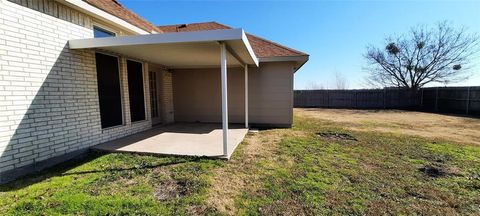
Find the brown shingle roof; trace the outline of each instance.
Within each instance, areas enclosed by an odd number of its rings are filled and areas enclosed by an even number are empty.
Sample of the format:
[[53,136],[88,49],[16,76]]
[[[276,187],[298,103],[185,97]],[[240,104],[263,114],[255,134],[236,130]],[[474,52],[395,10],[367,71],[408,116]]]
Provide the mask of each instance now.
[[[293,49],[279,44],[250,34],[246,34],[249,41],[256,56],[260,58],[263,57],[273,57],[296,56],[305,56],[309,54],[307,54]],[[201,31],[212,30],[227,29],[231,29],[231,27],[221,24],[214,22],[206,22],[202,23],[198,23],[184,24],[175,25],[157,26],[164,32],[180,32]]]
[[163,32],[157,27],[136,14],[124,7],[116,0],[83,0],[88,3],[98,8],[119,18],[124,20],[129,23],[137,27],[149,32],[155,31],[161,33]]

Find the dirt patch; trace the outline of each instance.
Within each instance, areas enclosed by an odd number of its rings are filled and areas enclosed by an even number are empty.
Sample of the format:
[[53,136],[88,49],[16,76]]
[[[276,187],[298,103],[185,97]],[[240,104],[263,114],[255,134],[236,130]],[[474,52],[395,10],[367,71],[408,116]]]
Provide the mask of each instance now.
[[155,189],[154,196],[160,201],[165,201],[177,198],[179,198],[187,196],[191,194],[191,192],[188,181],[184,181],[184,180],[180,181],[172,179],[168,179],[164,181]]
[[443,169],[443,168],[436,166],[429,165],[419,168],[419,172],[420,171],[427,176],[435,178],[446,176],[447,174]]
[[317,133],[317,137],[318,136],[322,138],[334,140],[344,140],[357,141],[357,140],[353,135],[345,133],[337,132],[319,132],[321,133]]
[[284,200],[276,200],[274,201],[269,205],[258,209],[260,215],[294,215],[298,216],[307,215],[312,215],[312,213],[306,212],[303,206],[299,204],[295,201],[292,199],[288,199]]
[[458,169],[454,167],[446,167],[446,165],[438,163],[434,163],[432,164],[428,164],[424,166],[419,168],[418,171],[422,172],[424,175],[429,177],[436,178],[459,175],[458,174]]
[[443,139],[460,143],[480,145],[480,119],[466,117],[409,111],[393,110],[360,110],[338,109],[327,109],[315,108],[303,109],[297,108],[293,110],[297,116],[309,117],[331,121],[339,123],[349,129],[359,131],[372,131],[397,133],[404,135],[412,135],[430,138],[436,138]]

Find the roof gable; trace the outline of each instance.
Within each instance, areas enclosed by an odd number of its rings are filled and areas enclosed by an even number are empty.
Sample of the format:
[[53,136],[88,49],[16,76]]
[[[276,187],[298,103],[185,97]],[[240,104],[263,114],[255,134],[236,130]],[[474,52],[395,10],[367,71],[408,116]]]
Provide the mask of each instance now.
[[[249,34],[246,35],[249,41],[256,56],[260,58],[269,57],[277,57],[300,56],[308,56],[308,54],[302,52],[279,44],[257,36]],[[203,31],[225,29],[232,29],[231,27],[215,22],[205,22],[203,23],[199,23],[183,24],[171,25],[159,26],[157,27],[166,33],[171,32],[182,32],[199,31]]]
[[131,24],[148,32],[154,31],[159,33],[163,32],[159,28],[152,24],[133,12],[124,7],[116,0],[83,0],[86,2],[106,12],[126,21]]

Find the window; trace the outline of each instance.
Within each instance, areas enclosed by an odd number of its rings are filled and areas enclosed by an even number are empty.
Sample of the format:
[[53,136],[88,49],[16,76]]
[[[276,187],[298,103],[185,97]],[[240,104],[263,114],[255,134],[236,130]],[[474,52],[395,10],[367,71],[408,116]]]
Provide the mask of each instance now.
[[95,53],[96,59],[97,78],[99,101],[100,108],[101,126],[102,128],[106,128],[123,124],[122,105],[121,97],[120,82],[118,59],[117,57],[103,54],[99,53]]
[[142,63],[134,61],[127,60],[128,84],[129,93],[130,107],[131,121],[133,122],[138,121],[145,120],[145,107],[144,96],[143,73],[143,67]]
[[94,38],[111,37],[115,37],[116,35],[115,33],[104,29],[96,26],[94,26],[93,29],[94,34]]

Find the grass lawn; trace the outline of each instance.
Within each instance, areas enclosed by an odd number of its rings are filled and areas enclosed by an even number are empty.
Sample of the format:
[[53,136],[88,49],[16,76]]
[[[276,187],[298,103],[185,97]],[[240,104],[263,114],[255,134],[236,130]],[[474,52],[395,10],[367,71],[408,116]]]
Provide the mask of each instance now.
[[[2,215],[56,215],[60,214],[83,215],[144,215],[187,214],[230,215],[234,214],[253,215],[308,215],[329,214],[368,215],[391,214],[450,215],[480,215],[480,147],[476,142],[475,135],[455,139],[458,135],[470,130],[480,133],[480,119],[450,117],[452,121],[446,121],[442,115],[411,112],[401,112],[405,117],[395,122],[383,117],[390,111],[381,111],[369,113],[353,113],[357,118],[346,118],[345,113],[329,110],[296,110],[294,119],[294,126],[290,129],[263,130],[257,133],[249,134],[229,161],[187,157],[159,157],[128,154],[108,154],[92,153],[85,158],[67,163],[38,175],[27,177],[0,187],[0,211]],[[423,118],[443,121],[442,134],[435,135],[440,129],[431,132],[427,119],[423,126],[418,121]],[[462,120],[469,124],[462,127]]]

